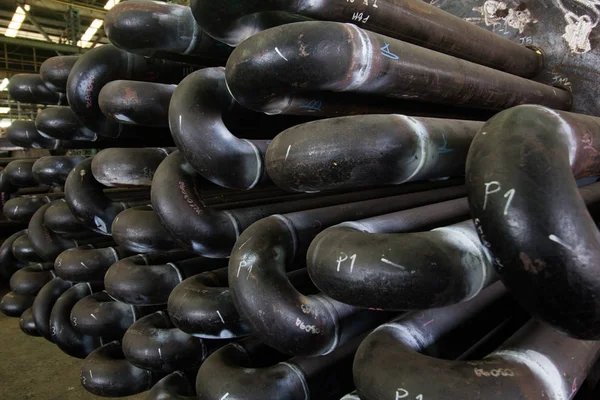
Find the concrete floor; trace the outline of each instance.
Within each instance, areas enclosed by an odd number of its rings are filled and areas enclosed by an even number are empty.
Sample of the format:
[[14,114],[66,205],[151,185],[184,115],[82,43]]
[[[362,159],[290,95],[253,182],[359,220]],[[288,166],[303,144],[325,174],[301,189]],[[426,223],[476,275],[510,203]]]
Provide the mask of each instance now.
[[[9,318],[0,312],[0,400],[80,400],[103,399],[89,393],[81,386],[79,378],[79,371],[81,360],[68,356],[53,344],[40,337],[31,337],[26,335],[19,329],[19,318]],[[145,398],[145,393],[123,398],[129,400],[141,400]]]

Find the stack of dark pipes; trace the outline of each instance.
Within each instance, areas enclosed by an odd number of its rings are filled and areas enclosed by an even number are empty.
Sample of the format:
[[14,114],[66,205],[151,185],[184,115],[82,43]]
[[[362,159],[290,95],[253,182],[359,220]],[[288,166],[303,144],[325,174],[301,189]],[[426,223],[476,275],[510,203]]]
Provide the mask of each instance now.
[[[404,0],[317,2],[191,0],[191,6],[132,0],[115,6],[105,17],[105,31],[112,44],[95,48],[78,57],[55,57],[45,62],[39,75],[16,75],[9,84],[12,97],[23,102],[63,105],[42,110],[34,122],[16,122],[9,128],[8,138],[20,146],[49,148],[105,148],[93,157],[54,157],[11,161],[0,174],[4,216],[25,227],[6,239],[0,249],[0,266],[13,291],[2,299],[2,312],[21,317],[21,330],[30,335],[41,335],[71,356],[82,358],[81,383],[89,391],[100,396],[126,396],[149,390],[147,399],[458,399],[597,399],[600,322],[600,285],[595,262],[600,254],[600,236],[594,222],[600,200],[600,183],[578,188],[575,180],[600,174],[600,119],[568,112],[572,103],[571,92],[531,80],[543,66],[543,52],[507,41],[424,2]],[[369,6],[369,23],[343,24]]]

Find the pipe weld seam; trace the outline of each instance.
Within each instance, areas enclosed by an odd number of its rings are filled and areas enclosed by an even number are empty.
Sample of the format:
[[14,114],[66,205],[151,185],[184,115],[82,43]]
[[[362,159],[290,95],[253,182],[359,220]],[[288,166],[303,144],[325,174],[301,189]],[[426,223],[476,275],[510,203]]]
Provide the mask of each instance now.
[[225,210],[224,209],[223,214],[230,218],[231,221],[233,225],[236,235],[236,241],[239,236],[240,236],[241,232],[241,228],[239,225],[239,223],[235,217],[230,211]]
[[171,266],[176,272],[178,276],[180,282],[182,282],[184,280],[181,272],[177,266],[174,263],[170,262],[165,265],[167,265]]
[[402,184],[411,181],[422,170],[426,160],[427,152],[426,146],[426,142],[429,137],[427,129],[422,123],[414,118],[403,115],[394,114],[394,116],[398,117],[402,119],[410,125],[416,135],[420,150],[420,155],[419,164],[410,176],[404,180],[397,184]]
[[262,157],[257,147],[250,141],[246,139],[242,139],[240,140],[244,141],[249,144],[252,149],[253,150],[256,157],[256,164],[257,162],[256,171],[256,176],[254,180],[247,189],[248,190],[253,188],[257,185],[260,180],[262,173],[263,169],[264,171],[263,161]]
[[201,33],[201,30],[197,23],[193,22],[193,31],[191,40],[188,46],[185,51],[180,54],[185,55],[189,55],[189,53],[193,51],[197,43],[198,39],[199,33]]
[[334,306],[326,295],[321,294],[319,295],[315,295],[313,298],[322,304],[327,312],[328,312],[333,324],[334,328],[334,339],[332,344],[329,349],[319,355],[326,355],[330,353],[336,349],[339,344],[340,338],[339,316]]
[[305,397],[304,400],[309,400],[310,398],[310,393],[309,389],[308,384],[306,381],[306,378],[302,371],[295,365],[291,364],[287,362],[281,362],[278,364],[286,366],[292,370],[297,376],[301,382]]
[[372,69],[373,59],[372,45],[371,40],[367,32],[359,28],[353,24],[347,23],[346,26],[357,31],[360,42],[360,57],[359,68],[353,68],[355,71],[352,77],[352,81],[344,88],[340,91],[351,91],[359,88],[366,83],[369,78]]
[[292,255],[291,260],[294,260],[295,258],[297,247],[297,240],[298,242],[296,231],[292,222],[286,217],[280,214],[274,214],[271,216],[279,220],[284,223],[288,230],[291,236],[292,240]]

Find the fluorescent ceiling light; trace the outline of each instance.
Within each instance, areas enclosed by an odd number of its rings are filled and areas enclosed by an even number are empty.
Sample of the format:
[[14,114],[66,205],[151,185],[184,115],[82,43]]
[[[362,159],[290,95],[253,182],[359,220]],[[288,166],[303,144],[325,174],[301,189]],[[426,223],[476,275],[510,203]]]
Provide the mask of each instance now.
[[108,0],[104,7],[104,9],[109,10],[114,7],[114,6],[120,2],[120,0]]
[[0,107],[0,114],[6,114],[10,112],[10,107]]
[[91,40],[94,36],[103,23],[103,20],[99,19],[95,19],[87,29],[77,44],[80,47],[91,47],[92,43]]
[[4,34],[9,37],[16,37],[19,30],[22,24],[26,17],[25,10],[30,11],[30,5],[24,5],[24,10],[22,7],[18,6],[7,29]]
[[4,119],[0,120],[0,128],[5,128],[9,127],[12,123],[13,122],[9,119]]
[[9,83],[9,79],[8,78],[4,78],[0,83],[0,91],[6,91]]

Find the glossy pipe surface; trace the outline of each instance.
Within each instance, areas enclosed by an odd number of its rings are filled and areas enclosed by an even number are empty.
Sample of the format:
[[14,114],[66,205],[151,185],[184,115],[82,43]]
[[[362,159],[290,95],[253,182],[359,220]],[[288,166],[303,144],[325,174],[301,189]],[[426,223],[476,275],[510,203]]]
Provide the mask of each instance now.
[[62,236],[48,229],[44,224],[44,215],[46,211],[51,205],[53,203],[48,203],[43,206],[34,213],[29,223],[28,230],[28,236],[34,249],[39,256],[46,261],[54,261],[57,255],[69,248],[76,247],[78,243],[74,240],[65,238]]
[[11,184],[18,187],[26,187],[37,186],[39,185],[35,178],[33,174],[33,166],[36,161],[30,160],[19,160],[17,159],[6,166],[3,172],[6,174]]
[[375,181],[378,185],[399,184],[411,181],[463,175],[468,151],[471,141],[483,124],[482,122],[431,118],[410,117],[403,115],[366,115],[343,117],[305,123],[288,129],[276,136],[268,146],[265,157],[265,165],[270,178],[280,187],[286,190],[307,192],[334,189],[372,186]]
[[107,36],[113,44],[129,52],[143,55],[149,57],[184,59],[192,63],[199,63],[204,66],[208,60],[225,60],[231,51],[230,47],[213,39],[205,33],[201,29],[196,23],[189,7],[177,4],[169,4],[156,1],[147,1],[131,0],[122,4],[118,4],[106,13],[104,28]]
[[[108,120],[101,111],[98,102],[98,96],[102,88],[109,82],[121,79],[128,79],[169,83],[178,83],[192,68],[184,65],[163,60],[149,59],[123,51],[112,45],[104,45],[88,51],[78,59],[69,76],[67,87],[67,95],[70,107],[85,126],[101,136],[116,137],[126,137],[134,134],[139,136],[139,131]],[[143,130],[145,136],[164,135],[170,136],[168,132],[163,129],[155,132],[150,127]]]
[[125,359],[120,342],[114,341],[102,346],[87,356],[82,365],[80,377],[82,386],[89,392],[99,396],[108,397],[119,397],[128,396],[143,392],[150,389],[164,374],[155,373],[135,367]]
[[65,95],[61,93],[55,92],[45,85],[40,75],[38,74],[18,74],[11,77],[9,81],[8,90],[10,97],[15,100],[24,103],[52,105],[60,105],[67,104],[67,99]]
[[54,107],[47,108],[38,113],[35,120],[35,126],[41,136],[50,139],[81,141],[95,141],[99,138],[96,133],[82,125],[72,110],[68,107]]
[[[551,110],[543,107],[530,105],[512,108],[499,114],[483,126],[473,142],[467,162],[467,180],[469,187],[469,205],[482,243],[488,247],[496,260],[495,267],[502,280],[527,311],[561,331],[580,339],[600,339],[600,282],[594,268],[596,258],[600,256],[600,234],[577,189],[575,178],[598,175],[600,171],[600,118]],[[581,190],[595,190],[595,184]]]
[[184,373],[179,370],[168,375],[156,383],[148,392],[146,396],[146,400],[189,400],[196,399],[194,387],[191,385],[189,380]]
[[[374,400],[397,393],[414,393],[425,398],[450,399],[457,395],[467,398],[479,397],[492,400],[501,399],[531,399],[534,392],[537,398],[567,399],[572,398],[599,356],[600,345],[596,342],[579,341],[561,334],[543,323],[532,320],[522,328],[500,347],[482,360],[464,361],[443,360],[424,356],[417,352],[422,345],[418,340],[423,340],[427,344],[429,340],[426,335],[415,335],[407,329],[398,329],[396,325],[384,325],[361,344],[354,363],[354,377],[362,400]],[[432,376],[444,377],[432,384]],[[460,389],[453,383],[456,379],[461,382]],[[399,358],[405,361],[398,363]]]
[[63,280],[59,278],[54,278],[45,285],[36,296],[32,306],[33,320],[38,331],[43,337],[49,341],[53,342],[52,330],[50,324],[50,316],[53,306],[62,294],[72,286],[72,283]]
[[50,186],[63,186],[69,173],[77,164],[86,158],[82,156],[46,156],[38,159],[32,166],[32,174],[35,180],[42,184]]
[[[234,303],[241,316],[251,327],[254,333],[266,343],[284,353],[302,355],[315,355],[326,354],[356,335],[368,330],[382,313],[360,310],[355,307],[343,304],[323,294],[306,296],[299,292],[287,279],[286,272],[302,265],[308,248],[313,238],[326,227],[345,221],[414,207],[438,201],[460,197],[465,190],[461,186],[357,202],[267,217],[253,224],[240,235],[231,253],[229,264],[229,283]],[[341,268],[342,262],[348,261],[344,267],[352,269],[355,258],[338,257],[337,265]],[[356,320],[360,315],[365,321],[360,323]],[[255,310],[264,310],[258,317]]]
[[33,296],[37,295],[44,285],[56,277],[52,271],[53,265],[52,263],[45,263],[43,264],[39,263],[37,264],[29,265],[15,272],[10,279],[10,288],[14,293]]
[[91,171],[95,179],[101,184],[108,187],[123,186],[150,186],[152,182],[152,178],[157,168],[170,152],[170,149],[162,148],[143,148],[133,149],[109,148],[101,151],[93,157],[91,164]]
[[23,263],[39,263],[43,262],[42,258],[36,253],[27,235],[23,235],[14,240],[12,247],[12,252],[15,258],[19,261]]
[[293,18],[292,14],[318,20],[328,20],[342,22],[353,22],[360,25],[368,23],[369,30],[468,60],[517,75],[533,78],[543,65],[543,58],[541,53],[516,44],[440,9],[433,4],[416,2],[408,0],[391,0],[315,2],[310,0],[290,1],[260,0],[246,1],[242,5],[231,0],[216,3],[209,0],[191,0],[191,9],[197,21],[212,37],[234,46],[263,30],[273,26],[289,23]]
[[94,248],[90,245],[68,249],[57,255],[54,265],[56,275],[65,280],[76,282],[88,282],[103,283],[105,273],[111,265],[130,253],[119,247],[112,247]]
[[119,123],[130,125],[138,125],[168,127],[168,113],[169,103],[176,86],[167,84],[121,80],[117,80],[108,83],[101,89],[98,100],[100,109],[105,116]]
[[172,372],[180,369],[187,370],[198,368],[214,349],[220,347],[219,342],[208,343],[204,340],[192,336],[177,329],[170,320],[167,313],[160,311],[141,318],[128,328],[123,338],[123,352],[128,361],[137,367],[153,371]]
[[36,211],[53,200],[49,195],[41,195],[25,196],[13,198],[7,201],[2,208],[2,211],[7,219],[14,222],[19,222],[28,223]]
[[26,234],[26,230],[21,230],[13,234],[3,241],[0,247],[0,279],[4,282],[8,282],[13,273],[18,269],[23,266],[20,261],[16,258],[12,252],[12,246],[17,239],[22,236]]
[[136,253],[148,253],[174,250],[180,247],[176,240],[162,224],[156,212],[152,210],[151,206],[142,206],[128,209],[121,212],[114,220],[112,226],[112,237],[118,245],[127,250]]
[[4,295],[0,301],[0,309],[6,316],[13,317],[19,317],[28,309],[33,305],[35,298],[34,296],[26,295],[21,295],[13,292],[9,292]]
[[39,72],[42,80],[47,87],[54,92],[65,93],[67,84],[68,76],[72,68],[80,56],[57,56],[46,59],[41,65]]
[[33,309],[29,308],[23,312],[20,317],[19,326],[22,332],[29,336],[33,336],[36,337],[41,336],[36,327],[33,318],[32,310]]
[[322,197],[224,210],[219,210],[206,206],[199,193],[204,182],[190,167],[178,151],[165,158],[155,173],[152,186],[152,204],[164,225],[185,249],[190,249],[203,256],[219,258],[228,256],[240,233],[254,222],[269,215],[363,200],[413,191],[426,190],[426,184],[418,184],[414,186],[400,186],[353,193],[327,195]]
[[7,137],[10,142],[15,145],[27,148],[32,148],[54,150],[59,148],[64,149],[73,149],[92,148],[97,147],[95,143],[82,140],[61,140],[45,137],[38,132],[33,121],[17,120],[12,123],[7,129]]
[[182,251],[175,252],[142,254],[122,259],[111,266],[106,273],[104,280],[106,290],[114,299],[128,304],[141,305],[160,305],[167,304],[170,292],[186,278],[195,274],[216,269],[227,265],[227,261],[220,259],[210,259],[202,257],[194,257],[194,253]]
[[131,202],[125,201],[118,202],[112,200],[103,192],[104,186],[93,177],[92,170],[92,158],[88,158],[77,165],[70,173],[65,184],[65,190],[67,203],[70,209],[77,218],[87,227],[95,232],[106,235],[110,235],[112,223],[118,213],[130,207]]
[[53,201],[44,214],[43,221],[44,226],[56,233],[75,233],[85,231],[85,227],[81,223],[70,210],[64,198],[63,198],[58,201]]
[[64,352],[70,356],[83,359],[101,345],[101,338],[81,335],[71,324],[70,314],[73,307],[79,300],[93,293],[92,285],[86,283],[79,283],[66,290],[56,301],[52,309],[49,320],[53,342]]
[[[360,29],[354,25],[329,22],[302,22],[269,29],[250,38],[236,48],[227,62],[226,77],[228,86],[237,102],[248,108],[269,113],[285,113],[297,106],[297,94],[305,98],[307,93],[321,91],[346,92],[350,97],[354,94],[367,94],[435,103],[459,105],[494,110],[499,110],[526,103],[536,103],[559,109],[569,109],[572,105],[572,97],[570,92],[535,82],[404,42]],[[323,103],[321,108],[327,108],[328,104]]]

